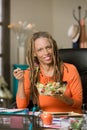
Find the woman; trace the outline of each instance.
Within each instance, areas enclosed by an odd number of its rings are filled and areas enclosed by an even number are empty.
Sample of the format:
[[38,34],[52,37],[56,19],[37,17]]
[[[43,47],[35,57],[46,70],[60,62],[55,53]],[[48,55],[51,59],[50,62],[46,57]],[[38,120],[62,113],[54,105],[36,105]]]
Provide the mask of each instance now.
[[[14,74],[15,78],[19,80],[18,87],[18,89],[16,97],[17,107],[20,108],[26,108],[29,104],[30,97],[32,97],[33,102],[34,104],[38,104],[40,108],[44,111],[55,112],[69,112],[73,111],[79,113],[83,112],[82,111],[81,109],[82,103],[82,87],[80,77],[76,68],[74,65],[66,63],[63,63],[60,59],[56,41],[55,41],[49,33],[45,32],[37,32],[33,34],[31,39],[30,42],[28,40],[27,62],[28,60],[29,67],[28,69],[24,71],[19,69],[14,70]],[[52,91],[51,93],[50,88],[54,86],[55,88],[55,84],[61,86],[61,88],[63,88],[65,84],[65,89],[60,90],[55,92]],[[48,86],[49,90],[48,93],[45,93],[45,92]]]

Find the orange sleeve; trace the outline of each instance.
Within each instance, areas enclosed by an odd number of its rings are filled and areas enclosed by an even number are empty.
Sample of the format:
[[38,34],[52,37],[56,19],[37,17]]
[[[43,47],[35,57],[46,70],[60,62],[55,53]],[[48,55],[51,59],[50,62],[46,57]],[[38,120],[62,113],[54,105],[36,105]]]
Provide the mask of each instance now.
[[[67,76],[65,71],[65,79],[66,77],[68,81],[69,78],[68,87],[69,85],[69,90],[67,91],[70,91],[72,99],[74,100],[74,104],[71,106],[74,108],[78,108],[82,106],[82,100],[83,96],[82,89],[82,85],[80,77],[78,72],[75,66],[73,65],[71,65],[71,66],[68,73],[69,73],[67,78],[66,76]],[[67,95],[67,92],[66,93]]]
[[26,94],[25,98],[18,98],[20,97],[16,96],[17,107],[20,108],[26,108],[28,106],[30,98],[30,87],[29,74],[29,69],[28,69],[24,71],[24,86],[25,96]]

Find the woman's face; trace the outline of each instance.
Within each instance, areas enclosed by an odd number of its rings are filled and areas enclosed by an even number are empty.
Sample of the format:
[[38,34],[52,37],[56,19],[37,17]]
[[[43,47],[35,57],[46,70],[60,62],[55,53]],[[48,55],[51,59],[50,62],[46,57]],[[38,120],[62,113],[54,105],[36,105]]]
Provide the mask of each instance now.
[[52,63],[53,59],[53,50],[51,44],[47,38],[44,38],[42,37],[35,40],[35,47],[34,45],[35,49],[34,47],[34,53],[41,65],[42,64],[48,65]]

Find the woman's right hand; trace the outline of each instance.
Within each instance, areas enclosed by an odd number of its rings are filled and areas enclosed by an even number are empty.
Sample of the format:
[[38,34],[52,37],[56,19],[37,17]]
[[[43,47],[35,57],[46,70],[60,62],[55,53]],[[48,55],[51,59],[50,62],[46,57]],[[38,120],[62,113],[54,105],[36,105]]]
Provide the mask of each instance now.
[[14,70],[13,73],[14,76],[17,80],[22,81],[24,78],[24,70],[22,70],[19,68],[18,68]]
[[18,68],[14,70],[13,73],[14,77],[18,80],[18,84],[17,95],[16,93],[17,97],[21,98],[25,98],[26,94],[25,96],[24,85],[24,70],[22,70],[19,68]]

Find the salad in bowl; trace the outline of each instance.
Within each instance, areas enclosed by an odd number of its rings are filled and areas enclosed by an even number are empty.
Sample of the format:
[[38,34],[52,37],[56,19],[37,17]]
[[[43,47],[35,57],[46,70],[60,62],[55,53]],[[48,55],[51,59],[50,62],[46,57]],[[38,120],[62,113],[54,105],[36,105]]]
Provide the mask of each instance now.
[[36,86],[40,95],[49,95],[62,94],[65,92],[66,88],[66,82],[61,82],[63,83],[57,82],[49,82],[49,83],[45,85],[40,83],[36,83],[38,84]]

